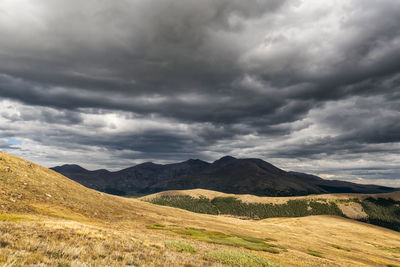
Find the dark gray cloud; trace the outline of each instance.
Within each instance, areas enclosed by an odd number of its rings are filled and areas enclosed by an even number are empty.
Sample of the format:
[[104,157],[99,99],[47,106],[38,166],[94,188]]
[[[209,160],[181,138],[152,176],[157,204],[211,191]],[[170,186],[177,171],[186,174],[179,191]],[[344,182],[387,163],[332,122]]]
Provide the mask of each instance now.
[[[298,0],[202,1],[153,0],[87,1],[78,5],[70,1],[7,1],[0,2],[0,138],[3,151],[18,147],[21,155],[37,159],[48,166],[65,162],[83,163],[87,166],[116,168],[147,160],[170,161],[198,157],[211,160],[224,154],[264,157],[281,166],[329,175],[335,170],[349,179],[374,179],[382,184],[387,177],[395,177],[397,170],[392,165],[400,163],[400,33],[399,24],[400,4],[397,0],[305,1]],[[386,176],[381,170],[374,177],[370,172],[350,171],[360,168],[388,168]],[[20,146],[11,146],[6,140],[11,137],[23,140]],[[354,164],[341,173],[340,169],[345,159],[351,159]],[[298,158],[303,162],[299,168]]]

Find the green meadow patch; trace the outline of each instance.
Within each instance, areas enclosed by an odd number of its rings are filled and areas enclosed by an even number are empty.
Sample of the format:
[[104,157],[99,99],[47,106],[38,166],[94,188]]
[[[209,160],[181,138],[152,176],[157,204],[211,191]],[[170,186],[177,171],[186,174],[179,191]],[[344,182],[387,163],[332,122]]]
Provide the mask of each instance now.
[[171,241],[166,241],[165,244],[166,247],[177,251],[180,252],[187,252],[193,254],[197,253],[197,249],[191,245],[187,243],[182,241],[173,240]]
[[285,247],[269,243],[266,240],[258,238],[248,236],[231,234],[226,234],[221,232],[211,231],[207,231],[204,229],[190,228],[192,227],[182,228],[174,228],[156,227],[152,226],[147,226],[148,229],[166,230],[177,234],[184,238],[200,241],[216,244],[237,247],[245,248],[250,250],[259,251],[264,251],[276,254],[282,251],[288,251]]
[[255,255],[248,253],[239,251],[227,250],[219,250],[206,253],[203,258],[207,260],[216,262],[233,266],[266,267],[279,267],[284,265],[277,264]]
[[13,214],[0,214],[0,222],[5,221],[10,222],[14,222],[26,220],[28,219],[24,216]]

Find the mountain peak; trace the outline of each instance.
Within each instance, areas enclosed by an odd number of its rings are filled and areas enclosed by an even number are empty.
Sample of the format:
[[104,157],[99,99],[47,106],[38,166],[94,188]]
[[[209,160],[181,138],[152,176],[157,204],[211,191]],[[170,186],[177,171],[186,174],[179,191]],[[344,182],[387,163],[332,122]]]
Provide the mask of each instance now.
[[135,165],[137,166],[141,165],[142,166],[147,166],[158,165],[150,161],[147,162],[145,162]]
[[231,156],[225,156],[213,162],[212,165],[215,167],[221,167],[229,164],[232,163],[237,160],[237,159]]
[[228,162],[236,160],[236,158],[228,155],[226,156],[224,156],[214,162]]
[[75,164],[63,164],[65,165],[57,166],[50,169],[52,169],[58,171],[62,170],[63,171],[73,172],[74,171],[87,171],[87,170],[79,165]]
[[208,164],[208,163],[199,159],[190,159],[184,162],[187,162],[185,163],[192,164]]

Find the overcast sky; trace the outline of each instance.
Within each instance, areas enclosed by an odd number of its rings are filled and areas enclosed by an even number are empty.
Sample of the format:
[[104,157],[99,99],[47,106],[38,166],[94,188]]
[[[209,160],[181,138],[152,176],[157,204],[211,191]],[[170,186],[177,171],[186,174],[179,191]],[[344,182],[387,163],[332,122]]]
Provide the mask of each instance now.
[[287,170],[302,171],[330,178],[400,187],[400,0],[394,0],[200,0],[84,0],[0,0],[0,150],[20,156],[49,167],[66,163],[76,163],[90,169],[105,168],[114,170],[146,161],[164,163],[196,158],[212,161],[224,155],[261,158]]

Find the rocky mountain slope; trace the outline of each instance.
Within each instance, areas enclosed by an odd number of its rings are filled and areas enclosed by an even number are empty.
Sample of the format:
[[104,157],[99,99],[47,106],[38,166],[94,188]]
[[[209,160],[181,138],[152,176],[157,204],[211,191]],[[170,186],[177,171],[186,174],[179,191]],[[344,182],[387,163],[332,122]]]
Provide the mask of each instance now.
[[319,177],[308,174],[284,171],[263,160],[254,158],[242,159],[226,156],[212,163],[199,160],[190,160],[179,163],[162,165],[148,162],[115,172],[110,172],[106,170],[89,171],[77,165],[65,165],[52,168],[54,170],[90,188],[117,195],[132,195],[153,193],[167,190],[200,188],[214,190],[227,193],[244,194],[250,194],[262,196],[287,196],[330,193],[382,193],[394,191],[395,189],[382,186],[370,185],[364,185],[341,181],[326,180]]

